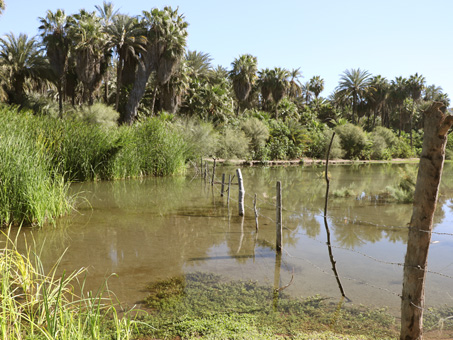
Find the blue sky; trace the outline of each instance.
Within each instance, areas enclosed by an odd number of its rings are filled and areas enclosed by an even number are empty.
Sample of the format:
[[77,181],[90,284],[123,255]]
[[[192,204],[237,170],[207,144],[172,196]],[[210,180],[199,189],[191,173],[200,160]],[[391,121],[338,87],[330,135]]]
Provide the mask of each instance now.
[[[230,68],[231,62],[241,54],[248,53],[258,57],[258,68],[283,67],[289,69],[300,67],[303,75],[302,82],[307,81],[316,74],[325,79],[325,90],[321,95],[328,96],[338,84],[341,75],[346,69],[359,68],[367,70],[373,75],[381,75],[390,80],[398,76],[408,77],[417,72],[425,77],[428,85],[434,84],[441,87],[453,100],[453,19],[453,0],[381,0],[377,1],[363,0],[283,0],[279,1],[231,0],[196,0],[162,1],[112,0],[113,4],[123,13],[135,15],[155,7],[161,8],[166,5],[179,8],[189,23],[188,49],[210,53],[213,64]],[[5,0],[7,8],[0,20],[0,35],[10,32],[17,34],[26,33],[32,36],[38,33],[39,17],[44,16],[47,10],[64,9],[67,14],[72,14],[83,8],[94,11],[94,5],[100,5],[103,1],[85,0],[70,1],[62,0]]]

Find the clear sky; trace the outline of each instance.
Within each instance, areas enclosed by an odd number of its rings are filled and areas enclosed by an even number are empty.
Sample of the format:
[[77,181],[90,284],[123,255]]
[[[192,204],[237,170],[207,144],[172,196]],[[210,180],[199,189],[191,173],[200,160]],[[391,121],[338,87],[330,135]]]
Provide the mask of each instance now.
[[[188,49],[209,53],[213,64],[230,68],[231,62],[241,54],[249,53],[257,57],[259,69],[269,67],[300,68],[303,75],[302,82],[307,81],[316,74],[325,79],[325,91],[321,94],[326,98],[338,84],[341,75],[346,69],[359,68],[367,70],[373,75],[381,75],[390,80],[398,76],[408,77],[417,72],[425,77],[428,85],[441,86],[453,101],[453,0],[279,0],[181,0],[177,1],[112,0],[113,5],[123,13],[137,16],[141,11],[168,5],[179,9],[189,23]],[[6,0],[6,10],[0,18],[0,35],[10,32],[16,34],[25,33],[31,36],[38,34],[39,16],[45,16],[47,10],[64,9],[67,14],[73,14],[80,9],[95,10],[95,5],[101,5],[103,0]]]

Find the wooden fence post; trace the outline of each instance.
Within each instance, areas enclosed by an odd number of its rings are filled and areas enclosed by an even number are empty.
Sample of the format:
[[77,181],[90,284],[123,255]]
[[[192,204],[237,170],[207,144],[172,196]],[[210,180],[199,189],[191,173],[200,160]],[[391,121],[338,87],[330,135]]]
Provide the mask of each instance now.
[[413,210],[410,225],[404,267],[401,313],[401,328],[400,339],[408,340],[423,339],[423,312],[425,308],[425,284],[428,262],[428,253],[433,225],[433,219],[438,197],[438,192],[443,168],[448,132],[453,123],[453,116],[444,115],[445,105],[435,101],[425,113],[424,122],[424,136],[414,196]]
[[282,244],[282,196],[281,181],[277,181],[276,190],[277,188],[276,205],[277,209],[276,210],[276,249],[279,254],[281,252]]
[[245,190],[244,188],[242,174],[240,169],[237,169],[236,171],[238,178],[239,191],[238,198],[238,202],[239,216],[244,216],[244,202]]

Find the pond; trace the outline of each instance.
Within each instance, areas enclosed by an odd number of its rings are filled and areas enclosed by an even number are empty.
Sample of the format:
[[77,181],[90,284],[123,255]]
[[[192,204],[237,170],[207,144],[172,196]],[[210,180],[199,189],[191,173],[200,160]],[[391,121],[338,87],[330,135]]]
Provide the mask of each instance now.
[[[272,287],[276,279],[280,287],[289,285],[284,291],[295,297],[306,297],[319,294],[338,301],[341,296],[332,268],[326,243],[327,237],[323,216],[325,189],[324,166],[263,167],[242,167],[246,195],[245,200],[246,208],[244,220],[238,216],[237,196],[239,187],[232,185],[229,208],[226,195],[220,198],[220,184],[212,186],[201,178],[189,174],[185,176],[109,182],[95,182],[72,185],[71,191],[78,196],[77,211],[59,220],[55,228],[48,226],[41,229],[23,229],[21,239],[33,240],[41,250],[41,260],[49,269],[66,250],[59,268],[68,271],[88,267],[87,288],[96,290],[108,276],[108,285],[121,302],[130,306],[140,303],[147,296],[146,288],[150,283],[193,272],[206,272],[219,274],[228,279],[254,280],[261,285]],[[407,227],[412,211],[411,204],[390,203],[379,196],[389,186],[397,184],[401,173],[416,166],[397,164],[365,164],[359,165],[330,165],[329,170],[331,181],[328,220],[331,242],[331,249],[345,294],[353,303],[387,308],[398,315],[402,285],[402,275],[407,236]],[[453,165],[445,164],[429,259],[429,272],[427,277],[426,300],[427,306],[453,305],[453,176]],[[276,226],[275,190],[277,180],[282,182],[283,218],[283,249],[280,267],[275,254]],[[217,181],[222,174],[234,175],[236,167],[217,167]],[[260,230],[256,231],[253,201],[256,192]],[[349,197],[333,197],[346,188],[352,193]]]

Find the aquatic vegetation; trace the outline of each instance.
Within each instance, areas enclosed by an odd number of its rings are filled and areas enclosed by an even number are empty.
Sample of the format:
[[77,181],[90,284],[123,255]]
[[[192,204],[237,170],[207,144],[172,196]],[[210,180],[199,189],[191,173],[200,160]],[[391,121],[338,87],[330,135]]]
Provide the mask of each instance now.
[[292,298],[283,292],[276,293],[273,287],[264,287],[253,281],[228,281],[222,277],[214,274],[196,272],[155,283],[149,286],[150,294],[146,301],[153,310],[149,315],[143,317],[140,321],[153,327],[146,329],[139,325],[139,332],[160,338],[164,337],[173,338],[178,336],[185,339],[274,339],[287,336],[296,339],[308,339],[315,334],[318,339],[341,339],[341,336],[334,333],[349,334],[347,338],[374,339],[396,337],[395,319],[383,309],[375,310],[356,307],[342,307],[338,310],[338,305],[321,296],[306,298]]
[[413,202],[418,168],[405,166],[404,168],[398,168],[399,183],[395,186],[387,186],[386,189],[394,200],[399,203],[409,203]]

